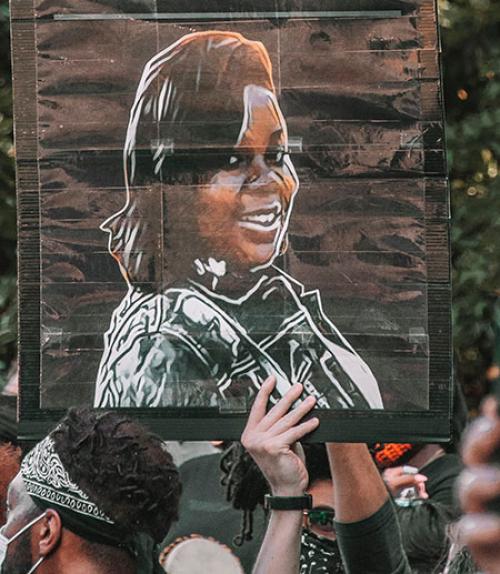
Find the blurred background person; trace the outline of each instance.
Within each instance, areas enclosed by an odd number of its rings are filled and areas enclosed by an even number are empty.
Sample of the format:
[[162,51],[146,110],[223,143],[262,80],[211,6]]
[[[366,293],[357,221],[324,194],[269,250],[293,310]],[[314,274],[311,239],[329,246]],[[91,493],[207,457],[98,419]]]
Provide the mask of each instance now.
[[499,404],[496,398],[489,398],[483,406],[483,414],[469,428],[464,441],[463,458],[466,467],[461,474],[458,486],[460,499],[465,515],[459,524],[458,535],[461,543],[466,546],[481,569],[487,574],[500,574],[500,427]]
[[451,527],[460,517],[461,512],[455,492],[455,482],[463,466],[460,456],[458,452],[463,431],[467,421],[467,410],[462,392],[455,382],[453,408],[451,442],[441,444],[389,444],[374,445],[373,455],[385,482],[396,504],[396,509],[401,530],[403,545],[414,574],[427,574],[431,572],[440,572],[444,567],[448,558],[451,544],[449,534]]

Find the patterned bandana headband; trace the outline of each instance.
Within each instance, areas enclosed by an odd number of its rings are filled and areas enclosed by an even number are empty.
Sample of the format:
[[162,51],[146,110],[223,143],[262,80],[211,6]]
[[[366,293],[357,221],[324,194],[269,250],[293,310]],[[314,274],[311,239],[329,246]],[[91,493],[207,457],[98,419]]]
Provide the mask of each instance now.
[[164,573],[159,561],[157,546],[149,535],[140,531],[133,532],[124,530],[102,511],[79,486],[72,481],[59,456],[56,451],[53,438],[49,435],[32,449],[23,460],[20,473],[27,491],[37,506],[43,510],[52,509],[57,511],[64,527],[88,541],[111,545],[126,550],[135,558],[138,572],[142,574],[160,574]]
[[89,498],[70,478],[62,462],[55,449],[54,439],[49,435],[32,449],[23,460],[21,467],[21,474],[25,487],[32,498],[41,503],[45,507],[53,505],[90,519],[111,525],[115,523],[93,502]]

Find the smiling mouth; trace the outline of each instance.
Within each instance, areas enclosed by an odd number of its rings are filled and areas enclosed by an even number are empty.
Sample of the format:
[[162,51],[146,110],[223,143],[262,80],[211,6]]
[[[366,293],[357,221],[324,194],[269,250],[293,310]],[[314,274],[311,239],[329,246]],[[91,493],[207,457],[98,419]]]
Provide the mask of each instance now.
[[240,215],[239,222],[240,226],[258,231],[270,231],[276,229],[280,226],[282,209],[280,203],[276,202],[266,208],[262,208],[252,211],[247,211]]

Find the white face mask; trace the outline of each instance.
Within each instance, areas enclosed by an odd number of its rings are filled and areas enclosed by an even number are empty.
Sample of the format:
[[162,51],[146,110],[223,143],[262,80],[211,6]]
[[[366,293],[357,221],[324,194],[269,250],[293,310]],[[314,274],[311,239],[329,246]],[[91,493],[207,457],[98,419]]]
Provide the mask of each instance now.
[[[8,549],[8,545],[18,538],[20,536],[29,529],[37,522],[46,515],[45,511],[44,513],[34,519],[29,523],[23,527],[15,534],[10,538],[5,537],[1,532],[0,535],[0,573],[2,573],[5,559],[7,554]],[[32,574],[36,569],[41,564],[45,557],[43,555],[30,569],[26,574]]]

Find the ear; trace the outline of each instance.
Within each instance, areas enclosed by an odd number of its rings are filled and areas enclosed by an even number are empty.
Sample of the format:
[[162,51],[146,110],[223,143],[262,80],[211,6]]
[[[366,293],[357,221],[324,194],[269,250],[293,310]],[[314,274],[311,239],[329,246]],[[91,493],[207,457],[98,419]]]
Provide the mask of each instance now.
[[38,547],[40,556],[47,556],[56,549],[60,542],[62,534],[62,523],[59,514],[53,509],[46,510],[44,518],[40,522],[38,529],[39,534]]
[[279,256],[280,255],[281,256],[285,254],[288,249],[289,245],[289,241],[288,232],[284,235],[280,248]]

